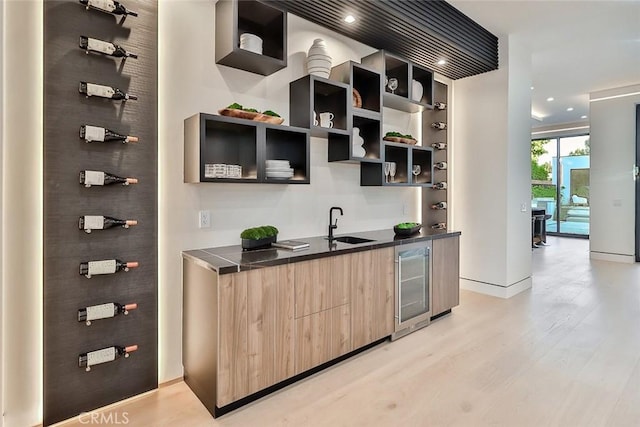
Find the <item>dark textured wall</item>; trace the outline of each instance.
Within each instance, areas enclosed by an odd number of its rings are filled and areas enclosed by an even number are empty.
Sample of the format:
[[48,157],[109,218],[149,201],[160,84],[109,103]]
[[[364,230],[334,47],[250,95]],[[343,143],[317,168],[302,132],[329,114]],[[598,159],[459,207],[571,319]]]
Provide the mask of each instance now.
[[[157,2],[153,0],[124,0],[123,4],[140,15],[124,19],[95,10],[87,10],[76,0],[45,2],[44,65],[44,424],[48,425],[157,387]],[[90,327],[77,321],[78,308],[106,302],[139,303],[138,309],[125,316],[95,321]],[[78,354],[114,345],[128,346],[136,343],[140,348],[128,358],[93,367],[89,373],[78,367]],[[140,262],[140,267],[124,273],[86,278],[78,274],[79,262],[111,258]],[[114,42],[139,55],[138,59],[123,60],[93,53],[87,54],[77,46],[80,34]],[[85,169],[106,171],[118,175],[139,178],[139,185],[84,188],[78,181],[78,172]],[[139,144],[104,143],[86,143],[79,138],[79,127],[84,124],[106,127],[119,133],[139,136]],[[87,234],[78,229],[78,217],[83,215],[106,215],[126,219],[138,219],[139,225],[128,229],[116,228]],[[120,102],[93,97],[87,98],[77,91],[80,80],[113,86],[140,97],[137,101]]]

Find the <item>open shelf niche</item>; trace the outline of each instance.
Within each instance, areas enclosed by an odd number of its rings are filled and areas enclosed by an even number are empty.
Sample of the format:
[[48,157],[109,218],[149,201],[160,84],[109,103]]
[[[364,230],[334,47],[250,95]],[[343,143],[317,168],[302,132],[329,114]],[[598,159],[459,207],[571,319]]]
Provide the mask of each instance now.
[[[327,137],[332,134],[349,136],[351,132],[351,125],[348,119],[349,107],[347,101],[351,96],[350,85],[313,75],[306,75],[290,83],[290,123],[295,126],[311,129],[311,135],[315,137]],[[333,113],[333,127],[320,127],[320,113]],[[316,119],[318,124],[313,123]]]
[[[382,93],[382,87],[380,74],[374,70],[353,61],[347,61],[332,68],[329,79],[349,85],[352,101],[348,103],[347,116],[348,123],[352,130],[350,134],[345,136],[339,135],[328,135],[328,160],[346,162],[381,162]],[[358,153],[360,145],[365,150],[364,157]],[[361,102],[360,106],[356,105],[357,96]],[[361,144],[359,137],[363,138]]]
[[[263,75],[269,75],[287,66],[287,13],[255,0],[218,0],[216,6],[215,41],[216,39],[215,53],[216,63]],[[256,35],[262,39],[262,55],[240,48],[240,37],[246,33]]]
[[[382,50],[362,58],[362,63],[371,67],[382,75],[384,91],[383,100],[383,106],[407,112],[414,113],[433,108],[433,71],[427,69]],[[393,78],[397,79],[398,87],[392,91],[389,87],[387,82]],[[420,85],[422,89],[422,94],[418,93]]]
[[[306,184],[310,183],[309,130],[230,117],[200,113],[185,119],[184,127],[185,131],[184,145],[185,153],[184,182],[189,183],[215,182],[228,183],[266,183],[289,184]],[[288,160],[294,171],[294,178],[286,179],[266,178],[266,161],[266,160]],[[217,176],[216,172],[220,165],[239,165],[242,169],[241,177],[233,178]]]

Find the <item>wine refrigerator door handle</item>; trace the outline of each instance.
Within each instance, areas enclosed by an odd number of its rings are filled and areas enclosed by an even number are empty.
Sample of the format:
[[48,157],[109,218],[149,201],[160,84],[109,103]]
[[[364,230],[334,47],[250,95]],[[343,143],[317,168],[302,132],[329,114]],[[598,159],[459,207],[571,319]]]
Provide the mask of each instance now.
[[402,323],[401,311],[402,305],[402,258],[399,254],[398,257],[398,278],[397,276],[398,284],[398,288],[397,290],[398,298],[397,304],[398,302],[397,310],[398,310],[397,314],[398,324]]

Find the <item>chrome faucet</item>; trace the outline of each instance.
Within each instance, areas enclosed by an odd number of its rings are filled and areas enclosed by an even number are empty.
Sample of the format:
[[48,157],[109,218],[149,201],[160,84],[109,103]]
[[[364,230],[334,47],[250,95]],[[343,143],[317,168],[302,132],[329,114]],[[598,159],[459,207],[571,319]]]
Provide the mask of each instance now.
[[338,207],[332,207],[330,208],[329,219],[328,236],[328,240],[331,241],[334,239],[333,234],[333,230],[337,229],[337,217],[334,224],[333,217],[333,213],[334,209],[339,211],[341,216],[343,215],[343,211],[342,208]]

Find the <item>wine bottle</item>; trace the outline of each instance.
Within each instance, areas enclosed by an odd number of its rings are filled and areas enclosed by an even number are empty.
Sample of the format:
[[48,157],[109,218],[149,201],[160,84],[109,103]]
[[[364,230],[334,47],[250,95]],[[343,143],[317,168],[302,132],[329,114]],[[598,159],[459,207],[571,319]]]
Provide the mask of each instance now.
[[440,130],[444,130],[447,128],[447,124],[443,122],[435,122],[431,124],[431,126],[432,128]]
[[87,143],[94,142],[106,142],[119,141],[123,143],[134,143],[138,142],[138,137],[119,134],[108,129],[101,127],[86,125],[82,125],[80,128],[80,138],[84,139]]
[[110,260],[105,260],[81,262],[79,266],[79,274],[90,278],[94,275],[112,274],[121,271],[127,272],[130,268],[135,268],[139,266],[139,262],[125,262],[115,259],[108,259]]
[[432,143],[431,146],[438,150],[443,150],[447,149],[447,144],[443,142],[440,142],[436,143]]
[[447,168],[447,162],[442,161],[434,164],[434,167],[437,169],[442,170],[446,170]]
[[124,220],[106,216],[92,216],[86,215],[79,217],[78,226],[80,230],[84,230],[86,233],[90,233],[94,230],[101,230],[119,226],[125,228],[137,225],[137,220]]
[[127,347],[119,346],[113,346],[80,354],[78,359],[79,367],[85,367],[86,372],[90,371],[92,366],[109,362],[111,362],[123,357],[128,358],[130,354],[138,349],[138,345],[125,346]]
[[85,50],[85,53],[94,52],[114,57],[131,58],[137,59],[138,56],[127,51],[119,45],[109,42],[80,35],[79,47]]
[[87,326],[91,325],[91,321],[95,320],[111,318],[121,314],[128,315],[129,311],[138,308],[136,303],[127,304],[109,303],[85,307],[78,310],[78,322],[85,322]]
[[86,6],[87,9],[91,8],[116,15],[130,15],[136,17],[139,15],[135,12],[133,12],[126,9],[127,8],[117,1],[113,0],[79,0],[80,3]]
[[445,110],[447,106],[447,104],[442,102],[435,102],[434,104],[434,108],[438,110]]
[[100,171],[96,171],[84,170],[79,173],[79,183],[85,185],[85,187],[90,187],[93,185],[101,186],[115,184],[120,184],[124,185],[137,184],[138,180],[135,178],[126,178],[117,176],[106,172]]
[[435,190],[446,190],[447,188],[447,183],[446,181],[442,181],[442,182],[435,183],[432,188]]
[[438,210],[442,210],[447,209],[447,202],[443,201],[431,205],[432,210],[433,209]]
[[436,223],[431,226],[432,229],[441,230],[446,230],[447,226],[445,222],[439,222],[441,223]]
[[116,100],[138,100],[137,96],[130,95],[117,88],[107,86],[84,82],[80,82],[79,88],[79,92],[86,94],[87,98],[91,96],[96,96]]

